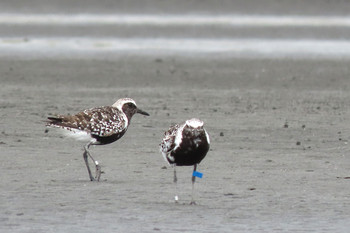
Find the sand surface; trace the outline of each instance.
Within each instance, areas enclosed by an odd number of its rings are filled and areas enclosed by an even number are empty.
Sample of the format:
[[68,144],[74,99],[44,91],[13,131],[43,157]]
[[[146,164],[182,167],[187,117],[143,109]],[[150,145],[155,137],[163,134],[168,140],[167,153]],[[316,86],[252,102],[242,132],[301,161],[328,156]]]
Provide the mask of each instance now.
[[[214,232],[248,231],[267,232],[293,231],[308,232],[346,232],[349,226],[349,180],[344,178],[349,176],[349,106],[350,100],[347,62],[316,61],[218,60],[165,58],[159,59],[145,58],[121,58],[117,61],[108,62],[88,61],[1,61],[1,171],[1,228],[6,231],[23,232],[90,232],[94,231],[135,232]],[[114,144],[92,148],[92,152],[100,163],[104,172],[101,182],[89,182],[82,156],[82,143],[62,138],[60,133],[50,129],[46,134],[43,121],[47,115],[57,113],[73,113],[89,107],[112,104],[116,99],[126,96],[134,98],[139,106],[150,113],[150,117],[135,115],[126,136]],[[172,183],[172,168],[164,169],[165,163],[157,150],[164,130],[172,123],[182,121],[191,117],[198,117],[205,121],[212,143],[210,151],[198,169],[205,175],[196,185],[198,206],[189,206],[191,189],[191,167],[178,168],[180,197],[180,204],[173,204],[174,187]]]
[[[174,53],[145,54],[108,52],[101,54],[62,56],[47,56],[43,53],[32,56],[16,51],[12,54],[0,55],[0,153],[1,157],[0,206],[0,232],[222,232],[348,232],[350,228],[350,155],[350,103],[349,58],[286,57],[280,58],[233,56],[213,53],[188,55]],[[103,173],[100,182],[90,182],[83,159],[83,144],[63,137],[59,131],[52,129],[46,130],[44,121],[49,114],[73,113],[92,107],[112,104],[120,97],[132,97],[150,116],[135,115],[127,132],[120,140],[110,145],[93,147],[91,151],[102,167]],[[196,116],[203,120],[211,137],[211,149],[197,170],[205,175],[195,184],[197,205],[189,205],[191,198],[191,167],[178,167],[179,204],[174,204],[173,170],[166,164],[158,150],[163,133],[172,123],[177,123]],[[238,1],[234,12],[252,13],[331,14],[343,15],[349,5],[341,1],[331,9],[328,2],[291,6],[285,1],[265,1],[274,8],[261,4],[259,12],[250,2]],[[187,9],[202,12],[229,12],[230,3],[223,1],[221,7],[207,3],[195,8],[196,1],[186,1],[189,5],[171,8],[159,0],[160,8],[171,13]],[[19,1],[2,1],[2,11],[34,12],[37,8],[30,6],[18,7]],[[337,39],[338,31],[343,39],[349,37],[343,28],[328,28],[324,31],[314,28],[316,38],[320,33],[325,38]],[[85,4],[82,11],[109,12],[115,6],[105,1],[104,7]],[[2,35],[24,36],[21,26],[13,29],[1,24]],[[31,36],[51,35],[48,28],[34,26]],[[256,37],[262,29],[238,29],[243,36]],[[79,7],[66,2],[59,10],[69,13],[79,11]],[[122,3],[118,9],[136,13],[140,11],[132,4]],[[51,33],[65,36],[76,33],[74,27]],[[56,12],[58,5],[42,5],[42,12]],[[145,10],[153,14],[155,1],[147,1]],[[271,34],[265,31],[264,36],[286,32],[269,28]],[[295,29],[306,37],[311,37],[311,31]],[[282,37],[303,37],[293,33],[281,33]],[[137,27],[119,33],[128,32],[137,32]],[[181,29],[174,34],[182,35]],[[101,31],[110,31],[102,26]],[[200,27],[199,31],[209,32]],[[160,30],[160,34],[169,32]]]

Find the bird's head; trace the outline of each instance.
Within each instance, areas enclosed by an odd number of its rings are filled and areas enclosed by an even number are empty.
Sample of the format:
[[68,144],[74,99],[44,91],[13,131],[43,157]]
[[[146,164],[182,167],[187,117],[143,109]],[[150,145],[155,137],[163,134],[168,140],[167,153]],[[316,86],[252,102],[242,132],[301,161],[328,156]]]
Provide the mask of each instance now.
[[129,98],[123,98],[118,100],[111,106],[114,107],[125,113],[129,120],[135,114],[137,113],[148,116],[150,115],[146,112],[137,107],[136,103],[133,99]]
[[196,118],[191,118],[193,119],[186,120],[185,125],[185,127],[188,127],[194,129],[202,129],[204,124],[204,122]]

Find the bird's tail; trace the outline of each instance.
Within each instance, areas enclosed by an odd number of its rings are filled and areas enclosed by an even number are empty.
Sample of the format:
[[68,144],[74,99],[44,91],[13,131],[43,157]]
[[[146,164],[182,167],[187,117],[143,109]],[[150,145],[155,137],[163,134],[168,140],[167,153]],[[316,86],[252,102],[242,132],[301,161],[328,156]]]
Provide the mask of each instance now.
[[57,116],[50,116],[52,117],[48,117],[46,121],[44,122],[46,122],[46,126],[60,126],[62,124],[63,120],[61,117]]

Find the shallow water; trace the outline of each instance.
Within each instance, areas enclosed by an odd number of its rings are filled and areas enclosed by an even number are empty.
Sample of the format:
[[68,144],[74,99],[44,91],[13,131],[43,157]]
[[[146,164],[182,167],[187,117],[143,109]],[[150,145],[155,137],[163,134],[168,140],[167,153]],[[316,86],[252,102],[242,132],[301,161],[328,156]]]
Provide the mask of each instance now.
[[185,27],[194,26],[204,26],[241,27],[329,27],[350,27],[350,17],[346,16],[340,16],[320,15],[316,16],[288,15],[244,15],[202,14],[116,14],[87,14],[78,13],[74,14],[0,14],[0,24],[46,25],[63,25],[67,26],[76,25],[107,25],[150,26],[181,26]]
[[130,53],[134,55],[165,55],[163,54],[184,56],[193,55],[214,54],[224,56],[230,56],[252,58],[262,57],[269,58],[279,58],[283,57],[296,58],[310,58],[335,59],[350,58],[350,42],[346,41],[326,40],[296,40],[240,39],[221,39],[167,38],[134,38],[130,39],[116,38],[85,38],[38,38],[32,39],[10,38],[0,40],[0,46],[1,56],[10,56],[21,55],[30,58],[70,56],[71,58],[83,56],[87,54],[93,55],[95,54],[120,55],[120,53]]
[[[200,14],[77,14],[0,14],[0,25],[2,29],[0,44],[1,56],[22,56],[26,58],[55,57],[59,56],[82,57],[87,55],[106,54],[107,57],[122,53],[127,53],[147,55],[167,54],[185,56],[189,55],[214,54],[221,56],[276,58],[297,58],[348,59],[350,55],[350,44],[348,40],[350,33],[346,33],[350,25],[350,18],[345,16],[332,16],[320,15],[316,16],[280,15],[234,15]],[[315,31],[314,37],[310,31]]]

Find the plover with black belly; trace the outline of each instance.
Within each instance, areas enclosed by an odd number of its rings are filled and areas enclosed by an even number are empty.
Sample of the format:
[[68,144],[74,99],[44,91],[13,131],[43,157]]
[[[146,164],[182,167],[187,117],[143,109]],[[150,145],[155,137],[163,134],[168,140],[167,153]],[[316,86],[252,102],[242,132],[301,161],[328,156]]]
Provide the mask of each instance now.
[[[112,106],[104,106],[87,109],[74,115],[60,115],[49,117],[46,125],[52,127],[57,127],[66,130],[67,135],[79,140],[88,142],[84,147],[84,151],[83,156],[89,175],[91,181],[100,180],[101,172],[101,168],[98,162],[91,155],[88,148],[92,145],[105,145],[114,142],[123,136],[127,130],[131,119],[134,114],[138,113],[149,116],[148,113],[138,108],[134,100],[127,98],[118,99]],[[96,167],[96,174],[93,178],[88,161],[88,155],[92,160]]]
[[[209,135],[203,127],[204,123],[200,119],[193,118],[188,120],[181,124],[177,124],[170,127],[168,131],[165,132],[164,137],[160,145],[160,151],[167,162],[174,167],[174,180],[175,186],[177,183],[176,166],[194,166],[192,177],[192,197],[191,204],[195,204],[194,195],[194,186],[196,175],[201,173],[196,172],[197,166],[202,160],[206,155],[209,149],[210,143]],[[175,202],[179,201],[178,200],[177,192],[175,196]]]

